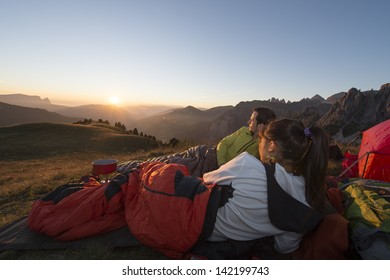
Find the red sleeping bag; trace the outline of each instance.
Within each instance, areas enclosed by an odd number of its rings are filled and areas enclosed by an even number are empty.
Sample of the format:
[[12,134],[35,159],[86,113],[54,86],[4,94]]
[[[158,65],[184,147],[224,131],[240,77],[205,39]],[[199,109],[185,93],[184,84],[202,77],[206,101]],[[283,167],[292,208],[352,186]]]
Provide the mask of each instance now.
[[123,194],[120,190],[120,186],[124,179],[119,177],[107,184],[101,185],[92,179],[87,182],[79,184],[70,184],[59,187],[42,199],[34,202],[28,218],[28,225],[31,230],[46,234],[60,240],[73,240],[107,232],[117,229],[125,225],[123,202]]
[[205,185],[201,179],[197,177],[190,176],[186,167],[179,164],[169,164],[157,162],[143,164],[127,176],[120,174],[104,185],[88,182],[78,185],[65,185],[58,188],[42,199],[35,202],[29,215],[28,224],[30,229],[53,237],[60,240],[72,240],[103,233],[117,229],[127,224],[133,235],[141,242],[162,252],[171,258],[181,258],[196,242],[201,234],[212,186]]
[[140,172],[134,172],[129,180],[126,196],[125,208],[126,220],[131,232],[135,235],[138,240],[145,244],[161,251],[166,255],[173,258],[181,258],[195,243],[198,239],[201,233],[211,191],[211,187],[204,184],[199,178],[190,176],[186,167],[182,165],[174,164],[166,164],[159,162],[154,162],[141,165]]

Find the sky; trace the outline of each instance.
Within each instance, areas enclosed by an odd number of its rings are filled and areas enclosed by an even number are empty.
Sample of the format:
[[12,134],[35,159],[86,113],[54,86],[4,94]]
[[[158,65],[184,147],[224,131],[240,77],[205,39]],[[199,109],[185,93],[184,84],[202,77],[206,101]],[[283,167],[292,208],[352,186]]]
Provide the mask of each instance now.
[[295,101],[318,94],[325,98],[333,94],[355,87],[362,90],[379,89],[382,84],[390,82],[389,68],[390,54],[389,17],[390,1],[384,0],[295,0],[191,0],[66,0],[60,1],[0,0],[0,94],[20,93],[48,98],[54,104],[71,105],[93,104],[144,105],[155,104],[211,108],[216,106],[235,105],[242,101],[267,100],[273,97],[286,100]]

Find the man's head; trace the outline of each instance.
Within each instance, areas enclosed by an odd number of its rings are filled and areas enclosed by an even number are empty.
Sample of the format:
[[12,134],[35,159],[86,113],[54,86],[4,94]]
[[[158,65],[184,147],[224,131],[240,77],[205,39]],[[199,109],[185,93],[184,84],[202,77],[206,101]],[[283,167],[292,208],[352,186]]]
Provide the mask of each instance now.
[[254,109],[252,114],[248,122],[249,129],[253,134],[257,134],[259,131],[263,129],[265,125],[266,125],[271,121],[277,118],[275,114],[271,109],[262,107],[259,107]]

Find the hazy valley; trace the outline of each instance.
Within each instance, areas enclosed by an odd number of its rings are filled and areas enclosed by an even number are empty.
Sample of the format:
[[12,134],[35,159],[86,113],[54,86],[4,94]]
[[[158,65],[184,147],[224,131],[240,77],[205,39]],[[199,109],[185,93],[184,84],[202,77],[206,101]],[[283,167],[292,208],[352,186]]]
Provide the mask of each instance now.
[[112,124],[119,122],[125,126],[127,130],[137,129],[145,134],[154,136],[159,140],[167,142],[172,138],[189,141],[195,144],[214,144],[226,135],[245,125],[254,107],[268,107],[275,111],[279,118],[285,117],[299,119],[303,121],[307,126],[318,125],[325,128],[331,136],[338,141],[347,141],[361,131],[382,121],[390,118],[390,84],[382,84],[378,90],[362,91],[352,88],[346,92],[336,93],[325,99],[318,95],[293,102],[273,98],[266,100],[243,101],[234,106],[224,106],[207,109],[200,109],[190,106],[183,108],[177,108],[170,106],[129,106],[125,107],[110,105],[93,104],[69,107],[52,104],[49,99],[19,94],[0,95],[0,127],[9,126],[26,123],[44,122],[57,123],[72,123],[78,120],[88,119],[97,120],[107,120]]

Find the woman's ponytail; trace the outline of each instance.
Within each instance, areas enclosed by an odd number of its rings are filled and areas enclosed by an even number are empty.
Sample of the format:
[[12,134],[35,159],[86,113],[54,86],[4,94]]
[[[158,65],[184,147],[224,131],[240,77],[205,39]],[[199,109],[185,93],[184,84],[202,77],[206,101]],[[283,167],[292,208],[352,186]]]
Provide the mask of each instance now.
[[319,211],[323,211],[326,206],[326,189],[325,182],[328,165],[329,149],[328,137],[322,129],[317,127],[314,127],[309,129],[311,134],[309,141],[309,145],[308,151],[302,162],[303,176],[305,177],[306,189],[306,197],[309,203]]

